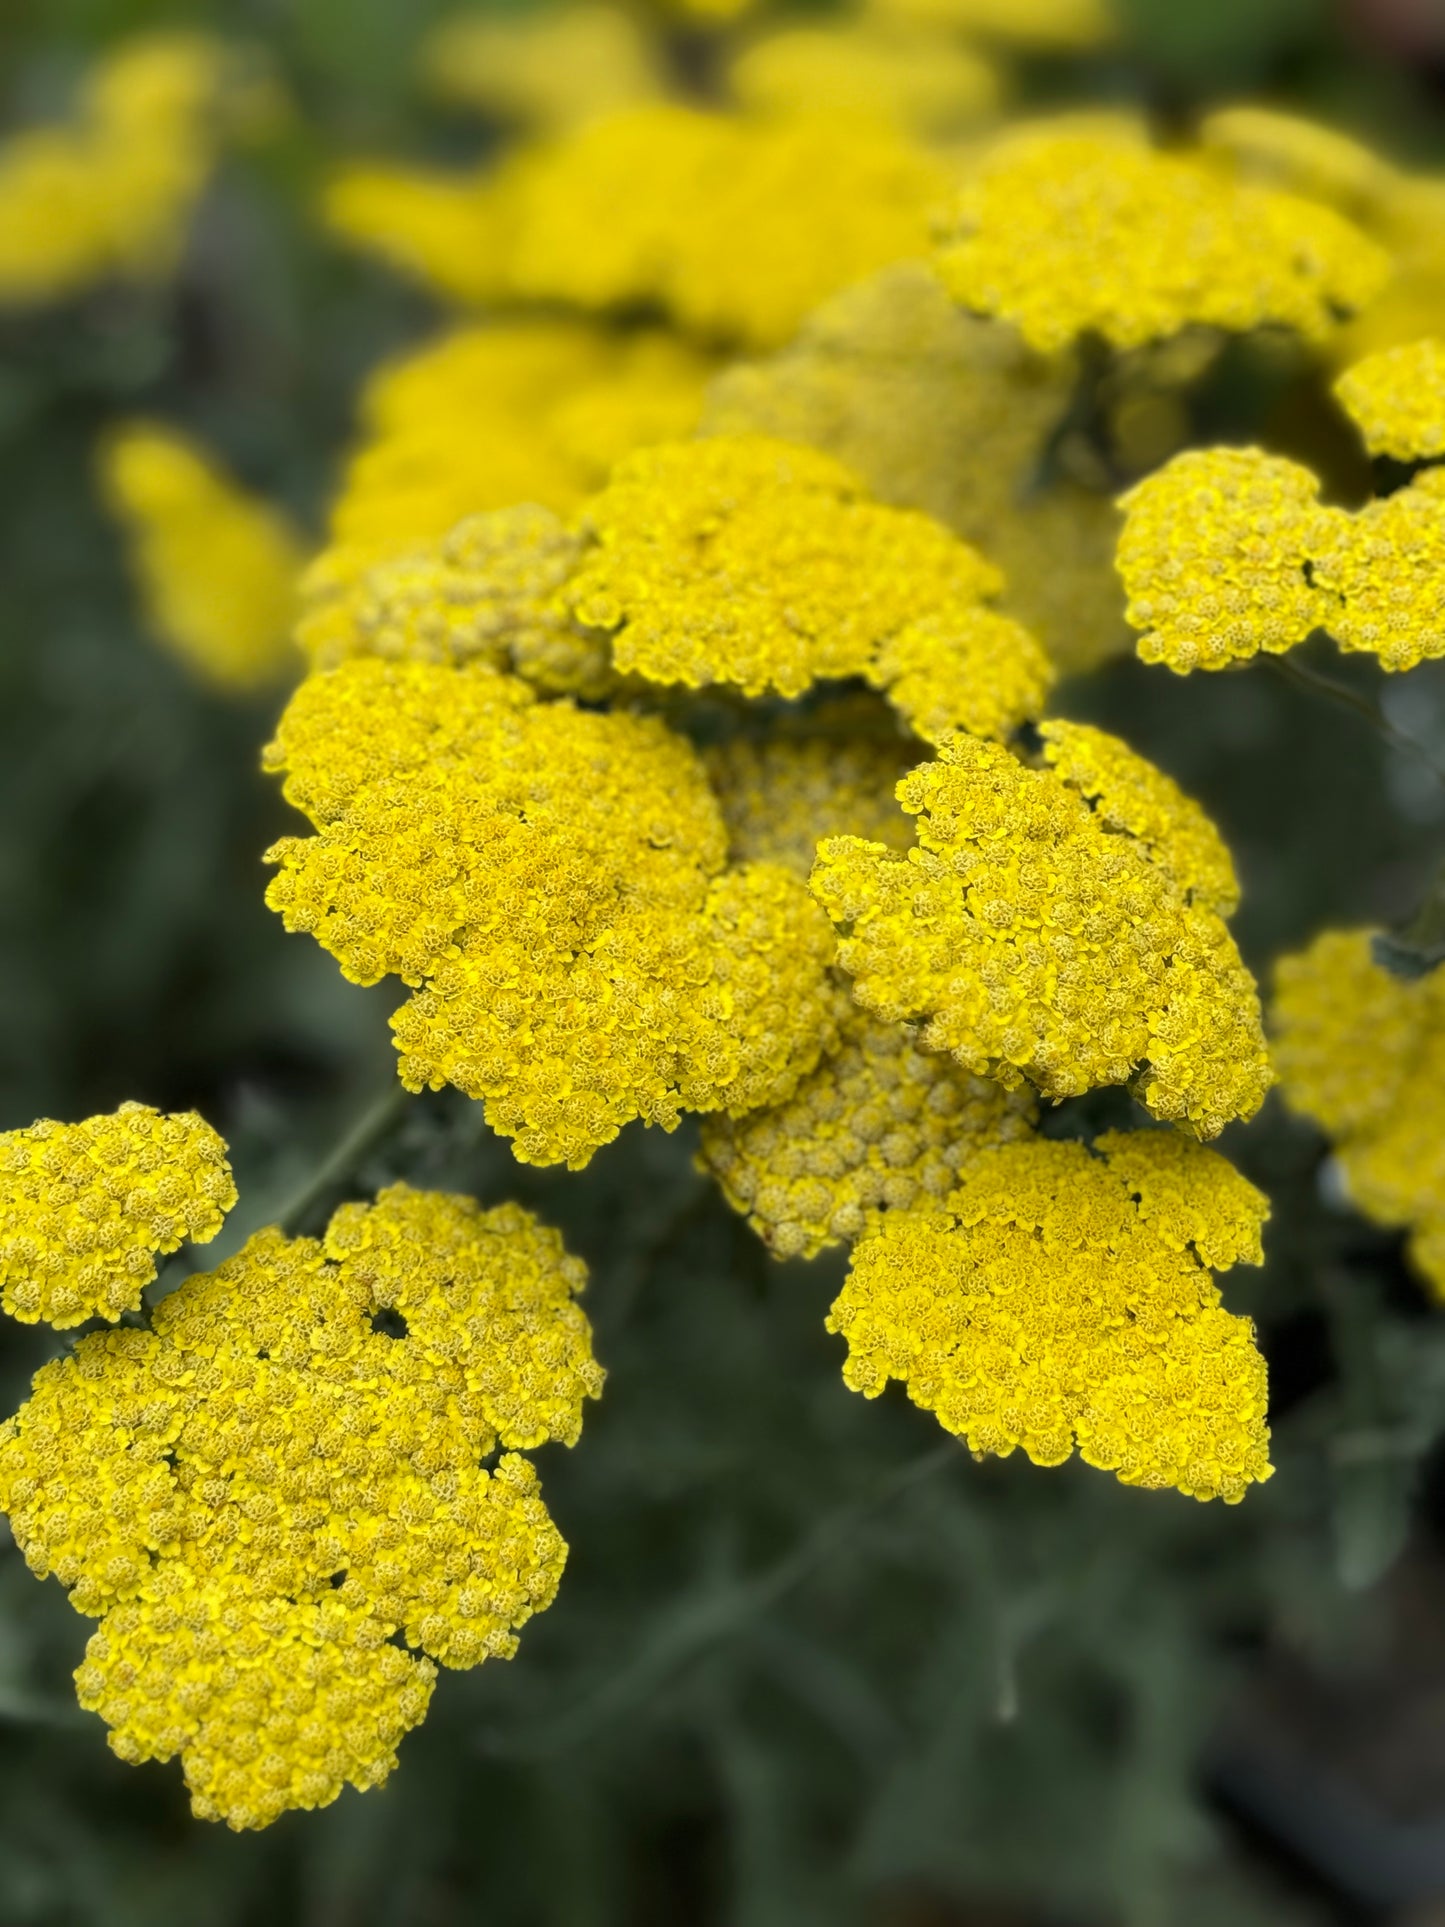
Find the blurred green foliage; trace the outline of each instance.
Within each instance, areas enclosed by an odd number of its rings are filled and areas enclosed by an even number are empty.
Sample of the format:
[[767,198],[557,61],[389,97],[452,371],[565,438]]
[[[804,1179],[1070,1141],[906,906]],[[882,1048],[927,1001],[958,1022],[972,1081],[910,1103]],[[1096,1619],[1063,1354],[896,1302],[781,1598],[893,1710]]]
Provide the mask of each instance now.
[[[1117,1920],[1125,1927],[1292,1927],[1333,1917],[1324,1899],[1253,1853],[1203,1795],[1209,1739],[1271,1643],[1348,1670],[1378,1635],[1375,1584],[1410,1535],[1435,1531],[1418,1472],[1445,1416],[1445,1333],[1386,1238],[1336,1205],[1322,1182],[1322,1143],[1277,1104],[1224,1146],[1276,1201],[1266,1271],[1230,1278],[1229,1302],[1257,1317],[1274,1369],[1278,1476],[1238,1511],[1127,1491],[1082,1465],[974,1464],[896,1394],[870,1406],[845,1391],[823,1322],[840,1263],[777,1266],[692,1167],[692,1137],[630,1131],[580,1175],[521,1171],[459,1099],[419,1099],[400,1137],[355,1177],[358,1191],[397,1175],[535,1205],[585,1257],[607,1396],[575,1452],[542,1452],[544,1490],[573,1552],[559,1602],[525,1632],[517,1661],[444,1678],[386,1789],[239,1839],[190,1821],[178,1770],[116,1763],[69,1690],[88,1627],[9,1550],[0,1561],[0,1922],[21,1924],[591,1927]],[[409,89],[410,54],[433,0],[10,0],[0,20],[0,108],[18,118],[56,99],[91,51],[136,28],[185,21],[257,41],[284,77],[293,104],[273,139],[225,163],[176,286],[0,322],[0,1126],[109,1108],[125,1097],[201,1109],[233,1142],[243,1201],[217,1252],[271,1218],[349,1119],[392,1077],[386,989],[361,993],[262,907],[260,854],[288,816],[257,764],[276,704],[237,707],[198,691],[144,634],[92,481],[96,434],[120,412],[152,409],[186,425],[317,529],[364,371],[436,322],[420,300],[329,246],[307,221],[308,197],[333,154],[445,140]],[[1126,661],[1064,692],[1062,708],[1117,730],[1204,800],[1234,847],[1246,888],[1240,940],[1256,969],[1326,924],[1408,919],[1445,845],[1445,791],[1351,714],[1263,668],[1185,682]],[[1091,74],[1091,85],[1191,103],[1269,84],[1424,152],[1439,136],[1426,84],[1359,52],[1322,0],[1129,0],[1130,38]],[[1271,410],[1281,430],[1328,413],[1288,370],[1236,357],[1205,400],[1210,433]],[[1328,665],[1445,757],[1445,676],[1422,671],[1396,689],[1363,665]],[[0,1338],[8,1410],[53,1338],[8,1327]]]

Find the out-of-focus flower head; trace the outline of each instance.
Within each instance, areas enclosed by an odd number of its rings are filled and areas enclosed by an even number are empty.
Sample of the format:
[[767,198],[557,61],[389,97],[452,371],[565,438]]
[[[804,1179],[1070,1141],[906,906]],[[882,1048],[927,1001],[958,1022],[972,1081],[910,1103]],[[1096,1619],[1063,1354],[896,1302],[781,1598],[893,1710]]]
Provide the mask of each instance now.
[[1053,723],[1045,747],[1056,768],[1028,769],[1003,747],[959,735],[898,787],[903,807],[919,818],[916,847],[904,857],[852,836],[823,843],[811,887],[841,931],[838,954],[860,1004],[888,1022],[918,1021],[923,1048],[951,1051],[963,1068],[1016,1087],[1024,1078],[1055,1099],[1107,1084],[1130,1084],[1152,1113],[1212,1138],[1233,1118],[1253,1115],[1271,1083],[1255,986],[1216,907],[1231,895],[1227,857],[1199,810],[1143,758],[1082,725]]
[[243,695],[277,681],[294,659],[291,635],[305,550],[297,533],[282,512],[235,484],[192,439],[159,424],[133,421],[114,432],[102,447],[102,481],[108,504],[123,528],[147,617],[156,634],[195,675],[224,691]]
[[663,81],[657,58],[637,18],[620,7],[586,1],[510,19],[463,13],[433,28],[422,47],[421,64],[424,79],[438,97],[479,109],[503,122],[541,130],[561,129],[662,93]]
[[644,449],[620,463],[607,487],[583,509],[579,525],[591,544],[566,592],[578,622],[609,634],[617,667],[660,683],[729,684],[754,697],[767,689],[796,698],[821,679],[863,677],[882,688],[917,733],[931,740],[952,727],[1001,736],[1040,710],[1052,676],[1044,654],[1022,626],[982,606],[999,585],[998,575],[977,553],[923,514],[873,504],[847,469],[819,452],[757,436],[719,437]]
[[695,427],[711,360],[699,350],[658,330],[624,333],[579,319],[528,317],[457,330],[382,368],[370,378],[360,400],[360,445],[344,471],[330,519],[332,546],[325,568],[331,578],[354,574],[360,566],[444,535],[464,516],[526,502],[567,514],[604,481],[613,463],[633,448],[687,434]]
[[77,1610],[101,1619],[76,1675],[79,1702],[108,1722],[113,1750],[132,1763],[181,1755],[196,1816],[251,1829],[388,1777],[399,1738],[424,1717],[439,1664],[463,1669],[516,1651],[516,1629],[553,1599],[567,1551],[541,1500],[533,1467],[512,1448],[488,1471],[481,1462],[495,1450],[577,1439],[585,1400],[601,1392],[587,1321],[574,1301],[586,1271],[554,1234],[514,1205],[482,1213],[472,1200],[392,1186],[372,1206],[344,1205],[321,1242],[264,1230],[213,1274],[193,1276],[156,1308],[151,1329],[95,1334],[37,1374],[29,1401],[0,1430],[0,1501],[32,1571],[61,1580]]
[[1093,1146],[1037,1139],[976,1150],[939,1206],[875,1216],[855,1248],[850,1273],[828,1322],[849,1344],[844,1380],[867,1397],[878,1396],[892,1377],[975,1453],[1007,1456],[1020,1446],[1037,1465],[1056,1465],[1078,1453],[1127,1484],[1237,1502],[1269,1475],[1266,1370],[1249,1320],[1224,1311],[1211,1270],[1261,1261],[1260,1227],[1269,1210],[1265,1198],[1220,1156],[1169,1132],[1110,1133]]
[[337,170],[321,197],[320,209],[325,223],[338,237],[385,262],[392,270],[423,283],[447,300],[467,306],[483,305],[505,292],[514,232],[512,203],[488,175],[377,163],[351,163]]
[[144,1287],[156,1277],[155,1255],[173,1252],[184,1242],[208,1243],[237,1199],[224,1141],[194,1112],[166,1116],[145,1105],[127,1102],[117,1111],[69,1125],[46,1120],[0,1135],[0,1302],[11,1317],[67,1329],[97,1315],[113,1320],[139,1308]]
[[1240,182],[1204,157],[1156,152],[1141,140],[1041,127],[1003,136],[986,154],[962,190],[937,260],[944,283],[962,306],[1014,322],[1032,346],[1049,353],[1092,331],[1117,347],[1136,347],[1200,323],[1235,332],[1277,324],[1323,340],[1345,312],[1361,308],[1388,278],[1388,257],[1362,231],[1330,207]]
[[999,105],[1003,86],[997,68],[980,54],[935,33],[868,23],[778,27],[755,39],[735,57],[728,73],[731,92],[746,111],[777,117],[833,112],[883,121],[925,137],[953,135],[991,114]]
[[1117,32],[1117,21],[1110,0],[869,0],[869,13],[883,19],[957,32],[1031,51],[1079,52],[1107,41]]
[[1331,1137],[1350,1197],[1369,1218],[1389,1228],[1408,1228],[1410,1255],[1438,1297],[1445,1301],[1445,975],[1438,968],[1415,981],[1404,981],[1374,960],[1371,930],[1324,932],[1305,952],[1279,960],[1270,1017],[1281,1087],[1290,1106],[1316,1123]]
[[684,1109],[741,1111],[788,1096],[836,1034],[830,934],[803,884],[786,870],[762,863],[725,870],[726,831],[697,753],[657,719],[536,701],[527,685],[484,666],[356,658],[302,683],[282,720],[267,765],[286,774],[286,796],[318,826],[314,838],[286,838],[268,854],[280,869],[266,896],[291,929],[308,931],[362,984],[395,974],[416,991],[393,1018],[403,1082],[413,1090],[450,1082],[478,1101],[524,1162],[582,1164],[634,1116],[672,1129]]
[[1335,383],[1334,394],[1360,431],[1371,456],[1389,456],[1406,463],[1430,460],[1445,455],[1445,340],[1430,338],[1376,353],[1350,366]]
[[1326,203],[1360,221],[1371,233],[1399,185],[1400,176],[1388,161],[1341,131],[1301,116],[1251,104],[1218,109],[1203,117],[1199,135],[1201,149],[1228,157],[1245,179]]
[[0,145],[0,306],[63,299],[96,282],[115,276],[156,279],[171,272],[181,251],[194,207],[215,162],[225,61],[220,44],[202,36],[177,33],[125,41],[89,74],[70,120],[18,132]]
[[984,552],[1002,571],[1001,607],[1036,634],[1062,671],[1082,670],[1129,645],[1113,558],[1121,518],[1110,499],[1063,474],[1043,479],[1044,449],[1068,409],[1078,372],[1072,355],[1039,356],[1008,325],[960,311],[926,264],[899,263],[821,306],[792,345],[767,360],[735,364],[713,382],[703,416],[704,433],[758,433],[819,448],[850,467],[882,502],[926,511]]

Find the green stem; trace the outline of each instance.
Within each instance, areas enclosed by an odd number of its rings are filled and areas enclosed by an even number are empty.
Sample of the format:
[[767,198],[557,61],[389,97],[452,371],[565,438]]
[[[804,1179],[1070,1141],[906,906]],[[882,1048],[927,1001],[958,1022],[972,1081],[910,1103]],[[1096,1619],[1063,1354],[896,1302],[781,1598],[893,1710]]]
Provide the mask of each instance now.
[[331,1191],[346,1181],[367,1156],[394,1131],[413,1097],[400,1083],[395,1083],[362,1114],[284,1206],[277,1219],[282,1232],[296,1236],[318,1203]]
[[1285,680],[1350,709],[1364,718],[1381,738],[1393,747],[1421,761],[1441,784],[1445,784],[1445,767],[1438,763],[1423,745],[1394,726],[1375,702],[1332,678],[1305,667],[1287,656],[1265,655],[1262,660]]

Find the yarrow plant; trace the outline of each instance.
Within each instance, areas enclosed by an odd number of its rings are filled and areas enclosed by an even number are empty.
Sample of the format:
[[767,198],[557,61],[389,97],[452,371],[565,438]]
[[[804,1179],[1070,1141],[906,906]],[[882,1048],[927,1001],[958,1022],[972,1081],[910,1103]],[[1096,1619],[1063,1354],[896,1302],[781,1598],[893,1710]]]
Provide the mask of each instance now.
[[[530,1454],[575,1443],[605,1380],[579,1300],[587,1268],[531,1210],[411,1183],[403,1119],[500,1139],[517,1165],[582,1170],[619,1136],[696,1120],[696,1164],[776,1258],[838,1263],[825,1322],[846,1387],[875,1400],[894,1382],[973,1458],[1079,1459],[1127,1487],[1237,1505],[1272,1475],[1266,1364],[1250,1316],[1227,1309],[1216,1274],[1262,1262],[1269,1199],[1234,1163],[1270,1090],[1327,1134],[1348,1194],[1445,1296],[1445,991],[1434,969],[1407,982],[1369,931],[1329,932],[1274,967],[1270,1018],[1231,925],[1244,893],[1226,837],[1188,787],[1086,711],[1089,672],[1128,652],[1184,676],[1332,642],[1401,675],[1445,650],[1445,299],[1429,330],[1397,325],[1423,188],[1327,130],[1241,109],[1170,145],[1125,113],[1006,117],[1019,46],[1071,57],[1113,31],[1094,1],[881,0],[861,19],[722,36],[734,6],[697,3],[681,27],[585,5],[530,19],[445,23],[420,56],[423,83],[491,124],[486,160],[453,172],[372,156],[333,169],[306,218],[444,305],[443,325],[370,371],[311,534],[190,431],[149,415],[109,422],[94,467],[150,632],[219,699],[277,693],[261,763],[291,821],[264,849],[266,906],[359,986],[388,986],[397,1080],[375,1131],[345,1141],[293,1213],[242,1200],[249,1233],[209,1272],[156,1262],[216,1237],[238,1199],[225,1142],[201,1117],[140,1104],[0,1134],[0,1303],[12,1318],[73,1333],[0,1429],[0,1500],[28,1565],[95,1623],[75,1684],[124,1761],[180,1759],[196,1815],[249,1829],[385,1781],[445,1672],[506,1658],[563,1584],[567,1553]],[[0,301],[17,310],[173,272],[218,151],[231,55],[209,40],[123,48],[82,90],[72,117],[0,149]],[[1219,368],[1250,351],[1289,359],[1377,488],[1352,500],[1289,449],[1199,435]],[[363,1198],[364,1153],[382,1146],[403,1175]]]

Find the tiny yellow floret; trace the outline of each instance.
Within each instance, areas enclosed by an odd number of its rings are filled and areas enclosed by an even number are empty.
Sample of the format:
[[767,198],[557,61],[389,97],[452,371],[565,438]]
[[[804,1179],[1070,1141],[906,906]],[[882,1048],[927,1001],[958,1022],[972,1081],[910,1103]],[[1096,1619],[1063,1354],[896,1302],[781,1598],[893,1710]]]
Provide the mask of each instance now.
[[1093,1146],[1036,1139],[976,1151],[948,1196],[932,1208],[875,1216],[854,1251],[850,1274],[827,1322],[849,1345],[844,1381],[870,1398],[899,1378],[911,1399],[979,1454],[1007,1456],[1020,1446],[1036,1465],[1059,1465],[1077,1449],[1087,1464],[1114,1472],[1122,1483],[1233,1503],[1269,1476],[1266,1368],[1250,1320],[1224,1311],[1211,1270],[1261,1260],[1259,1233],[1268,1201],[1221,1157],[1172,1132],[1105,1133]]
[[206,1243],[216,1235],[237,1197],[223,1139],[195,1113],[166,1115],[139,1103],[126,1103],[117,1111],[70,1125],[47,1120],[0,1135],[0,1304],[15,1319],[69,1328],[97,1315],[113,1321],[140,1306],[143,1290],[156,1276],[155,1254],[173,1252],[184,1242]]

